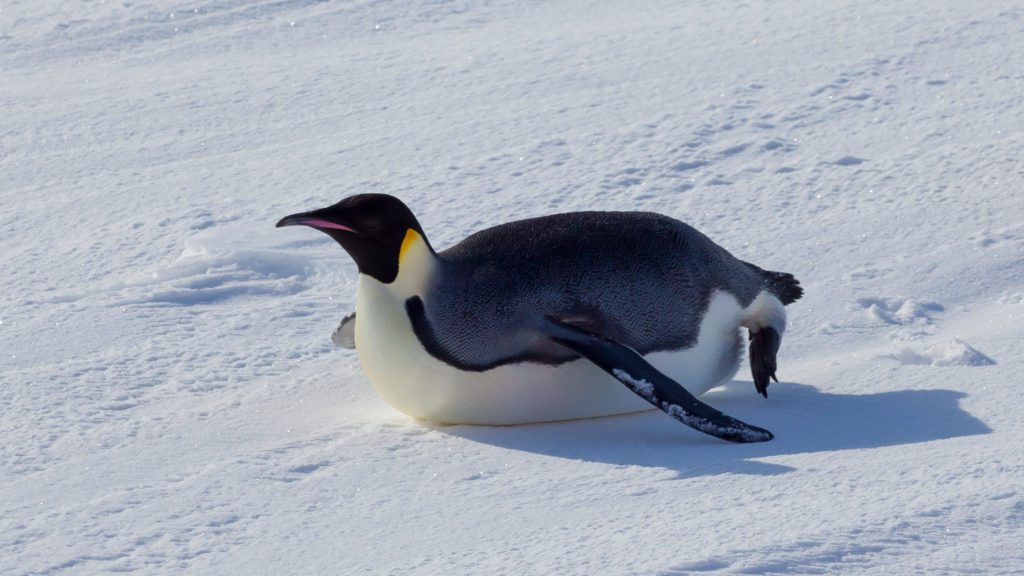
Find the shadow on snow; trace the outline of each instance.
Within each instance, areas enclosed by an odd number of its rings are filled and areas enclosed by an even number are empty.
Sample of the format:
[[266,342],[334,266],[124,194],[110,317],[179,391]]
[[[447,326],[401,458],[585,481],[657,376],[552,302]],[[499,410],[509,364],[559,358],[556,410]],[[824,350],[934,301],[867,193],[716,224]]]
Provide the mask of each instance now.
[[701,398],[722,411],[776,433],[773,441],[756,444],[733,444],[692,431],[657,411],[629,415],[544,424],[498,427],[460,425],[439,427],[439,431],[470,440],[500,447],[563,458],[628,466],[660,467],[677,471],[680,478],[730,473],[770,475],[787,473],[794,468],[757,460],[766,457],[813,452],[878,448],[990,433],[992,429],[959,407],[959,400],[967,395],[953,390],[909,390],[860,395],[828,394],[808,385],[789,383],[772,384],[768,402],[755,395],[751,382],[735,381]]

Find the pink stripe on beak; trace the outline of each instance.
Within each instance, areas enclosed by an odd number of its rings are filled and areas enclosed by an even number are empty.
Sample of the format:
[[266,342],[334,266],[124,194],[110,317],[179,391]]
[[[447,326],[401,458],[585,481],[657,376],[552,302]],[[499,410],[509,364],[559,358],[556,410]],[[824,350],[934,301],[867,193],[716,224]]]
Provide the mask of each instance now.
[[355,230],[340,224],[321,219],[312,218],[310,219],[302,220],[300,224],[321,228],[325,228],[336,229],[350,232],[357,233]]

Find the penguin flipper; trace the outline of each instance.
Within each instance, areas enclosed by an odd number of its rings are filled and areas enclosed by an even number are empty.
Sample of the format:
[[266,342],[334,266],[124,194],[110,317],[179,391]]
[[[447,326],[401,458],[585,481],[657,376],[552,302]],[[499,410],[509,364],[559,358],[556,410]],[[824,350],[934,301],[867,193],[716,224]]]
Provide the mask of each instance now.
[[355,327],[356,313],[353,312],[343,318],[338,326],[332,334],[331,338],[334,344],[341,348],[352,350],[356,349],[355,336]]
[[636,394],[678,421],[701,432],[729,441],[740,443],[762,442],[770,440],[774,437],[771,432],[745,423],[729,416],[700,401],[681,385],[659,371],[634,350],[613,340],[586,332],[575,325],[552,318],[549,338],[556,343],[572,350],[587,359],[612,376]]

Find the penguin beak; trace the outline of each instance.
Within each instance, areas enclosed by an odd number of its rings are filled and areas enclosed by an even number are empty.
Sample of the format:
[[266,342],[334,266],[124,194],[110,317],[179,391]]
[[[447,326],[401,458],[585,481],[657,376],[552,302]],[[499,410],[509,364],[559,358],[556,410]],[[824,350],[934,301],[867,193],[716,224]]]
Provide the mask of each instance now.
[[319,229],[335,229],[354,233],[358,233],[355,230],[347,226],[318,217],[314,212],[306,212],[289,215],[283,218],[277,222],[276,227],[278,228],[287,226],[302,225],[308,226]]

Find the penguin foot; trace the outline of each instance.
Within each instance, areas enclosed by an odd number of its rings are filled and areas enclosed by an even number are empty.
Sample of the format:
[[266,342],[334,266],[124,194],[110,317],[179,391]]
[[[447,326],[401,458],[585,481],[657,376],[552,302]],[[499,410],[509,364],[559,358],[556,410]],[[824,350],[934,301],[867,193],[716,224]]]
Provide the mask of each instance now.
[[767,399],[767,389],[771,380],[779,381],[775,374],[777,367],[777,352],[781,342],[781,338],[777,331],[770,327],[763,327],[757,332],[749,331],[749,358],[752,375],[757,392]]

